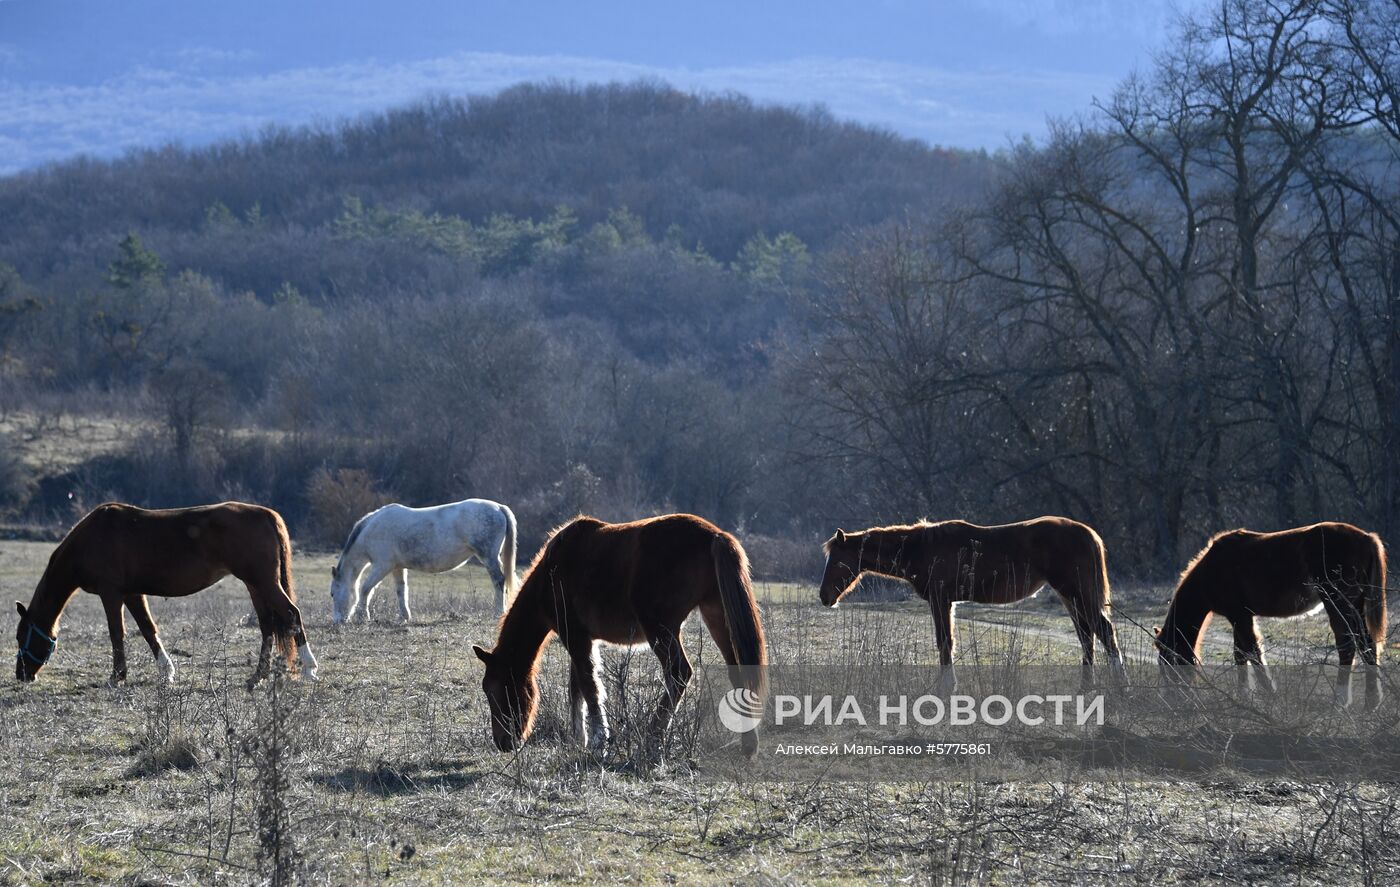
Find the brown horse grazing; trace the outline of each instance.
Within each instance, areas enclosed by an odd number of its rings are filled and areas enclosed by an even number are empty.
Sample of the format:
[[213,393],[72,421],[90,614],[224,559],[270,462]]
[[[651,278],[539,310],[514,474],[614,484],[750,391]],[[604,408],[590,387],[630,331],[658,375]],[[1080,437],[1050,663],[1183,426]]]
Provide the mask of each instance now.
[[1111,599],[1103,544],[1096,531],[1084,524],[1062,517],[1045,517],[1000,526],[981,526],[958,520],[870,529],[850,534],[840,530],[824,544],[827,560],[819,592],[823,605],[834,608],[866,572],[906,580],[931,607],[941,662],[941,689],[949,694],[958,687],[953,662],[955,642],[953,622],[954,604],[963,601],[1003,604],[1026,599],[1048,584],[1060,595],[1074,623],[1082,648],[1082,681],[1091,682],[1095,636],[1104,644],[1116,679],[1126,679],[1126,672],[1111,621],[1106,614]]
[[126,679],[124,604],[131,612],[168,681],[175,670],[160,640],[145,597],[179,597],[196,593],[230,574],[245,582],[264,636],[254,682],[267,674],[274,642],[290,667],[299,649],[304,673],[315,679],[317,665],[304,632],[292,582],[290,541],[283,521],[275,511],[255,505],[228,502],[216,505],[166,510],[149,510],[118,503],[101,504],[78,522],[54,550],[28,607],[16,602],[19,615],[16,678],[31,682],[55,650],[59,617],[78,588],[101,597],[106,613],[113,650],[112,686]]
[[[536,557],[500,627],[495,650],[472,647],[486,665],[483,687],[490,707],[492,736],[500,751],[514,750],[530,735],[539,700],[538,662],[551,636],[557,633],[570,658],[570,706],[574,736],[580,735],[586,714],[589,749],[600,749],[609,737],[596,647],[599,642],[620,645],[648,644],[662,663],[665,688],[648,729],[651,741],[660,741],[693,673],[679,634],[684,621],[697,607],[728,666],[734,687],[749,690],[760,703],[765,689],[766,648],[759,611],[753,596],[746,553],[734,537],[699,517],[674,513],[629,523],[608,524],[589,517],[579,517],[555,531]],[[742,735],[743,750],[750,755],[758,748],[755,730]]]
[[1376,535],[1344,523],[1327,522],[1273,533],[1258,533],[1240,529],[1216,535],[1184,570],[1156,640],[1162,674],[1172,680],[1194,679],[1201,667],[1199,649],[1204,629],[1214,613],[1229,620],[1234,630],[1234,654],[1240,686],[1252,688],[1251,663],[1270,692],[1276,688],[1266,666],[1255,619],[1259,617],[1293,617],[1324,609],[1334,631],[1340,666],[1336,697],[1341,706],[1351,703],[1351,672],[1358,647],[1366,670],[1367,707],[1377,706],[1381,698],[1378,664],[1386,633],[1386,562],[1383,544]]

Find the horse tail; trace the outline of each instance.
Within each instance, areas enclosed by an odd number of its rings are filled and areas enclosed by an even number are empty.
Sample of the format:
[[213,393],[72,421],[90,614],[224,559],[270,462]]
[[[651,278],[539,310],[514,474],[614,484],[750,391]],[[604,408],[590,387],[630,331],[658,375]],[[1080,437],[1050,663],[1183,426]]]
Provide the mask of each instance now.
[[766,673],[767,655],[760,613],[752,589],[749,565],[745,552],[734,538],[726,534],[715,536],[712,545],[712,554],[724,617],[743,686],[762,697],[767,691]]
[[296,594],[291,571],[292,550],[289,534],[282,517],[275,511],[270,510],[278,543],[278,577],[282,589],[292,606],[284,613],[275,604],[268,607],[273,621],[274,640],[278,654],[285,662],[289,671],[292,667],[297,653],[297,637],[303,633],[298,617],[295,625],[290,615],[298,613],[296,606]]
[[503,595],[502,610],[508,609],[516,594],[518,580],[516,571],[517,555],[517,522],[512,510],[504,504],[500,508],[506,520],[506,529],[505,538],[499,553],[499,568],[503,576]]
[[1386,637],[1387,610],[1386,599],[1386,574],[1387,570],[1385,548],[1380,538],[1374,534],[1370,534],[1372,545],[1372,555],[1364,601],[1364,617],[1367,631],[1375,645],[1377,658],[1384,647]]
[[1106,563],[1106,549],[1101,537],[1092,528],[1088,528],[1092,551],[1093,590],[1091,588],[1091,597],[1088,601],[1088,612],[1100,612],[1107,613],[1111,606],[1111,592]]

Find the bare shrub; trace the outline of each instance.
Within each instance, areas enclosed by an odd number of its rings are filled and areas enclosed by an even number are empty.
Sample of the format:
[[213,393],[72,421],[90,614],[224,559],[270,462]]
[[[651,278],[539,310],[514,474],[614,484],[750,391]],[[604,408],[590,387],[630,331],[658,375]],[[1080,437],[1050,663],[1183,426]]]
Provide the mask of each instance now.
[[312,542],[331,547],[337,547],[343,542],[356,521],[365,514],[393,500],[392,496],[380,488],[368,472],[360,469],[327,469],[322,467],[313,474],[307,485],[307,499],[310,512],[309,537]]
[[257,843],[255,854],[259,869],[274,887],[296,883],[301,860],[296,845],[289,801],[290,775],[297,766],[296,702],[287,692],[279,675],[268,682],[263,706],[258,715],[254,735],[245,740],[246,752],[254,767],[254,807]]
[[745,534],[742,540],[750,561],[753,578],[763,581],[814,581],[819,578],[824,562],[824,557],[819,541],[813,538],[800,540],[765,535]]
[[0,514],[16,512],[24,508],[28,501],[35,485],[35,479],[32,472],[24,462],[16,442],[7,435],[0,435]]
[[140,709],[144,715],[141,737],[136,745],[136,759],[129,771],[129,775],[143,777],[154,776],[169,770],[189,771],[200,766],[200,742],[193,724],[200,716],[191,710],[195,703],[188,691],[159,683]]

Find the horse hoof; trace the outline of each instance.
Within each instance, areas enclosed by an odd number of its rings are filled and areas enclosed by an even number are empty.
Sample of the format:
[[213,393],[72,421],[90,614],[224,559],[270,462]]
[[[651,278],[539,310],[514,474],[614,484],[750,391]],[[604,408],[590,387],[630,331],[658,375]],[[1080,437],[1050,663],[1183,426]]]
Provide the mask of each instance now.
[[166,652],[162,652],[157,658],[156,664],[160,674],[166,684],[173,684],[176,672],[176,668]]

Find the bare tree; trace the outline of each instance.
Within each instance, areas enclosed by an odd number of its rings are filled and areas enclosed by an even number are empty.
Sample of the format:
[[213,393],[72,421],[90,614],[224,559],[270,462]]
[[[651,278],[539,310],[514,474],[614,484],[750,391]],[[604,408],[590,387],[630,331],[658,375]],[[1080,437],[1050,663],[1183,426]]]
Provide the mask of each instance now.
[[977,310],[971,284],[956,279],[927,230],[899,223],[858,240],[831,264],[825,288],[808,305],[806,320],[811,333],[790,364],[789,384],[800,400],[796,418],[801,436],[800,455],[832,478],[854,480],[869,508],[888,513],[942,514],[950,510],[949,488],[982,460],[987,451],[976,439],[964,397],[986,391],[996,362],[989,357],[998,346],[998,333],[989,316]]

